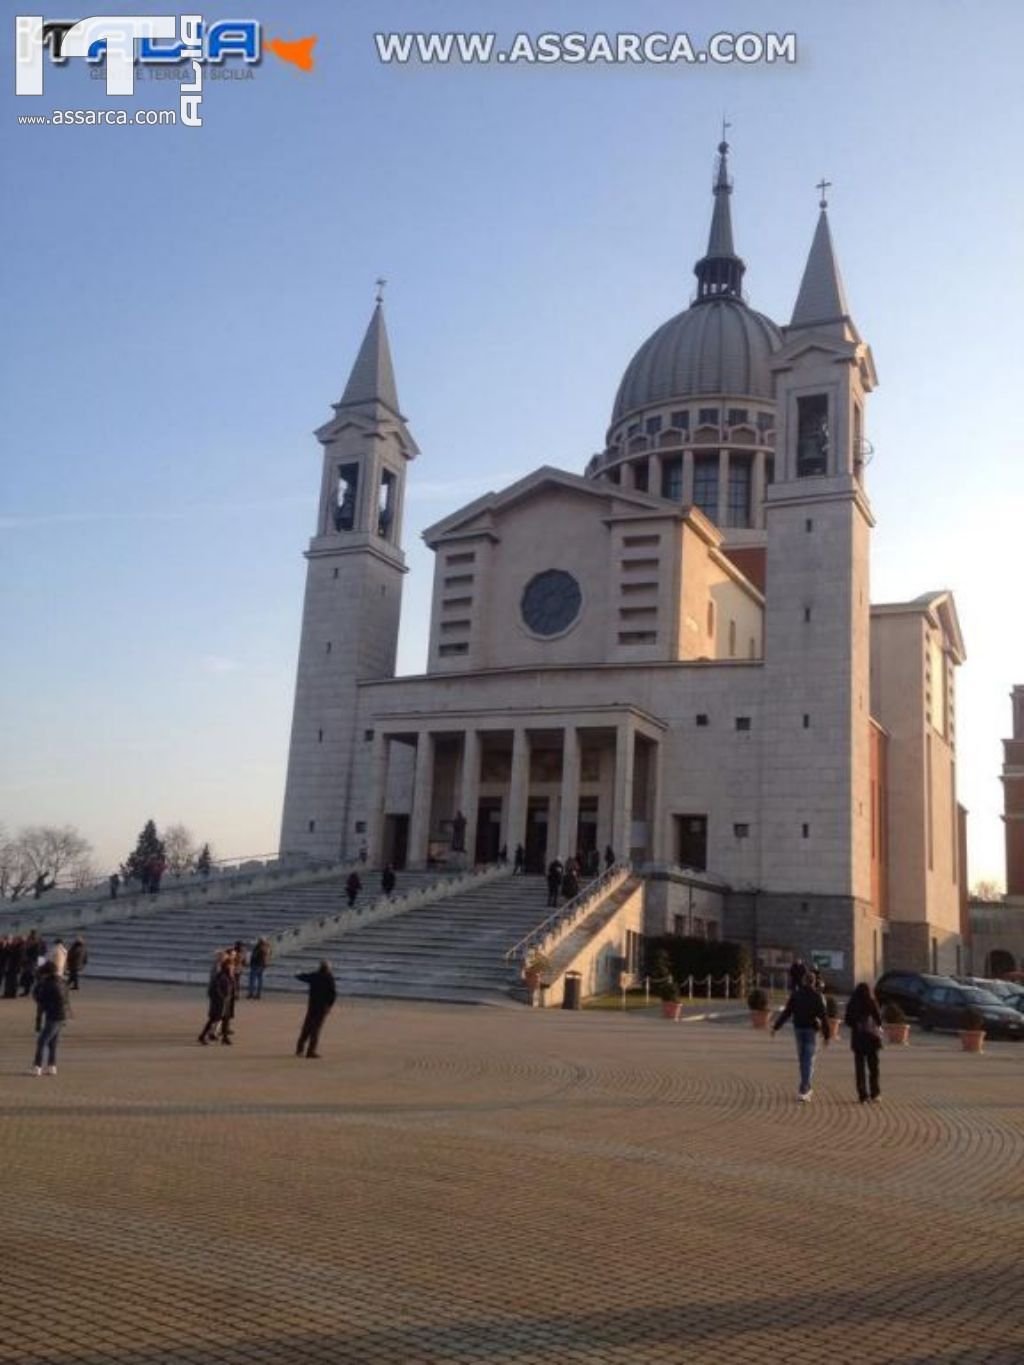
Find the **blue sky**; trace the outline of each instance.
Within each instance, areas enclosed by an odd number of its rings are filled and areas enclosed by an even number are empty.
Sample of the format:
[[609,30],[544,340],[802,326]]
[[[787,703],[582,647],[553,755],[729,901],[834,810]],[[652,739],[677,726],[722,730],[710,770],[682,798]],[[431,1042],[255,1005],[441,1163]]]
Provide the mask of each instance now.
[[[430,565],[418,531],[475,495],[544,462],[579,471],[601,443],[620,372],[650,330],[687,303],[709,216],[713,155],[723,108],[732,120],[735,228],[751,303],[785,322],[813,231],[819,178],[832,179],[832,224],[853,312],[880,368],[867,426],[877,452],[868,474],[876,517],[873,600],[903,599],[940,586],[955,590],[969,656],[960,674],[960,781],[970,816],[971,878],[1002,875],[1000,739],[1009,729],[1008,689],[1024,679],[1024,647],[1011,603],[1024,498],[1014,404],[1020,369],[1024,11],[1018,3],[662,3],[476,3],[225,5],[206,18],[257,17],[279,38],[319,35],[311,75],[267,57],[252,81],[207,81],[202,128],[21,128],[24,109],[111,107],[80,61],[47,73],[43,100],[16,99],[5,81],[2,132],[10,185],[0,261],[6,342],[1,394],[7,437],[0,496],[0,587],[6,641],[0,680],[0,821],[76,822],[105,865],[124,856],[144,818],[185,822],[226,856],[276,848],[308,539],[318,490],[319,450],[311,434],[340,393],[370,312],[375,276],[388,276],[387,309],[401,399],[422,452],[409,481],[403,672],[423,668]],[[375,30],[609,31],[796,31],[800,57],[795,67],[384,68],[375,57]],[[173,108],[176,91],[164,82],[140,81],[129,107]],[[2,39],[9,71],[14,20]],[[161,13],[138,3],[108,12]]]

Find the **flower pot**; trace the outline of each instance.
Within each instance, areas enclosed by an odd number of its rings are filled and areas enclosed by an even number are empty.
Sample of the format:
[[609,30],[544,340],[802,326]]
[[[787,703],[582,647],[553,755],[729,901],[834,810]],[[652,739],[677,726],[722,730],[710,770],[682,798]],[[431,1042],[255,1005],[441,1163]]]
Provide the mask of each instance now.
[[962,1030],[959,1034],[963,1051],[977,1053],[984,1051],[985,1030]]
[[524,984],[528,990],[534,991],[539,987],[541,979],[541,972],[526,971],[523,975]]
[[756,1029],[767,1029],[769,1022],[771,1012],[768,1010],[750,1010],[750,1018],[752,1027]]
[[885,1037],[887,1042],[894,1045],[907,1045],[910,1037],[910,1023],[886,1023],[884,1027]]
[[682,1002],[662,1001],[662,1017],[671,1020],[677,1020],[681,1017],[682,1011]]
[[829,1017],[827,1021],[828,1025],[830,1040],[834,1040],[839,1037],[841,1025],[841,1020],[837,1017]]

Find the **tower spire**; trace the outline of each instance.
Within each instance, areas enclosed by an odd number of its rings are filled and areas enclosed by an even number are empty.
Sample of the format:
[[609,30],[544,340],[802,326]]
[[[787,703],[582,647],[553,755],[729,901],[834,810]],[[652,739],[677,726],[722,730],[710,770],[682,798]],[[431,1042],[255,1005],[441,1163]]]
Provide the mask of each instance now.
[[401,416],[383,308],[383,287],[386,281],[376,280],[375,307],[343,394],[336,408],[343,408],[365,403],[381,402],[397,416]]
[[728,171],[729,143],[724,139],[730,124],[723,118],[723,137],[718,146],[718,160],[713,187],[714,203],[706,254],[693,268],[698,281],[697,302],[723,297],[742,298],[742,280],[746,264],[735,254],[731,218],[730,201],[732,186]]
[[819,327],[837,323],[850,326],[849,309],[843,284],[837,261],[828,218],[826,192],[832,185],[824,178],[816,187],[820,194],[818,220],[790,324],[791,327]]

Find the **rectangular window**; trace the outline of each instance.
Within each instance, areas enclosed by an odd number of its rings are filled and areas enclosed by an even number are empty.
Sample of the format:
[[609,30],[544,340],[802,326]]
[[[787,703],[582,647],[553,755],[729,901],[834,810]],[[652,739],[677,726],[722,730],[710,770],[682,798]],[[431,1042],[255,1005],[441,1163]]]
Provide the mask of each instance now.
[[656,618],[658,609],[656,605],[642,606],[620,607],[619,612],[620,618],[624,620],[636,620],[642,618]]
[[650,547],[660,544],[661,535],[655,534],[649,534],[645,535],[624,535],[623,542],[624,547]]
[[466,608],[472,605],[473,599],[470,595],[457,597],[443,598],[442,605],[445,609],[454,608]]
[[797,397],[798,422],[797,427],[797,477],[824,475],[828,472],[829,452],[829,418],[827,393]]
[[675,850],[676,860],[679,865],[697,870],[707,870],[707,846],[708,820],[706,814],[684,814],[674,816],[675,834]]
[[622,559],[621,565],[623,572],[631,572],[643,570],[657,570],[660,562],[657,558]]
[[308,825],[308,832],[312,833],[315,832],[315,820],[309,820]]
[[745,425],[749,423],[749,413],[747,409],[743,408],[729,408],[727,411],[727,422],[728,426]]
[[649,463],[646,459],[633,464],[634,478],[634,488],[638,491],[644,492],[648,491],[649,481]]
[[690,415],[688,411],[684,410],[672,412],[670,419],[671,428],[682,431],[688,431],[690,423]]
[[757,430],[762,434],[769,430],[774,428],[775,422],[774,415],[769,413],[761,412],[757,414],[756,422]]
[[661,416],[654,416],[646,419],[645,426],[646,435],[652,436],[656,435],[662,430],[663,420]]
[[468,653],[468,642],[461,642],[459,643],[449,643],[440,645],[439,650],[440,657],[448,657],[458,655],[463,655]]
[[751,505],[751,463],[748,457],[733,454],[729,456],[728,474],[727,526],[744,529],[750,525]]
[[664,458],[662,466],[662,479],[661,496],[676,502],[682,502],[683,474],[682,458]]
[[632,423],[627,429],[627,438],[631,438],[640,434],[640,423]]
[[751,730],[751,718],[748,716],[737,716],[735,719],[735,727],[737,731],[747,731]]
[[643,645],[657,643],[657,631],[638,631],[621,631],[618,638],[621,645]]
[[717,426],[719,421],[720,410],[716,407],[707,407],[698,409],[698,425],[703,426],[708,425]]
[[774,456],[768,456],[765,460],[765,477],[766,485],[772,484],[775,479],[775,461]]
[[468,619],[452,619],[441,622],[440,629],[442,633],[449,633],[469,630],[472,622]]
[[734,838],[743,839],[749,837],[750,828],[748,823],[734,823],[733,828]]
[[863,438],[863,416],[860,404],[854,403],[853,408],[853,469],[855,477],[860,481],[863,477],[865,446]]
[[655,581],[642,581],[640,582],[629,582],[621,584],[620,589],[622,595],[634,595],[642,593],[646,593],[658,590],[658,583]]
[[454,553],[446,555],[445,563],[449,566],[456,565],[474,563],[476,556],[474,551]]
[[694,461],[694,483],[693,502],[710,520],[717,520],[718,510],[719,459],[717,455],[698,455]]
[[364,742],[371,742],[374,738],[374,733],[375,733],[373,729],[365,729],[364,732]]
[[805,839],[809,838],[809,830],[810,828],[808,823],[804,823],[802,826],[802,837]]
[[707,727],[709,724],[709,716],[705,713],[698,713],[695,718],[695,722],[698,727]]
[[474,578],[473,574],[458,574],[446,576],[444,581],[445,588],[473,586]]
[[382,471],[378,495],[377,534],[383,539],[392,539],[394,535],[394,524],[397,482],[395,474],[386,469]]
[[810,715],[804,712],[802,720],[803,728],[807,729],[810,728]]
[[734,658],[736,654],[736,625],[735,620],[729,620],[728,637],[729,657]]

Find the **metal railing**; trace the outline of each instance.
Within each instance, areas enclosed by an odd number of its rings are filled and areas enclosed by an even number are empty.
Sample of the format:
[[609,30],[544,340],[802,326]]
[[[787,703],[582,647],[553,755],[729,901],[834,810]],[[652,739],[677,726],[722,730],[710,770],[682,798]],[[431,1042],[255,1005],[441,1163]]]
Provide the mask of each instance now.
[[505,963],[510,967],[525,960],[531,949],[543,950],[552,946],[595,908],[596,903],[624,882],[632,872],[632,864],[625,859],[615,862],[582,888],[577,895],[556,910],[505,952]]

